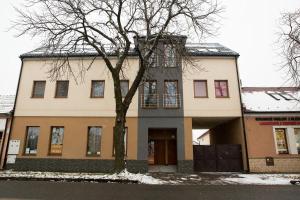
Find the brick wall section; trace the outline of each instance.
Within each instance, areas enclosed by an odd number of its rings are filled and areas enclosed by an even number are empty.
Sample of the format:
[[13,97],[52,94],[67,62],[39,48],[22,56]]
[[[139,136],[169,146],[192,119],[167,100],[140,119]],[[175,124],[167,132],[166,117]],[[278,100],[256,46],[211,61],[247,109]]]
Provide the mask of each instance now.
[[257,172],[276,173],[300,173],[300,157],[295,157],[293,158],[274,158],[274,166],[267,166],[266,163],[265,158],[255,158],[251,159],[250,157],[249,162],[250,172]]

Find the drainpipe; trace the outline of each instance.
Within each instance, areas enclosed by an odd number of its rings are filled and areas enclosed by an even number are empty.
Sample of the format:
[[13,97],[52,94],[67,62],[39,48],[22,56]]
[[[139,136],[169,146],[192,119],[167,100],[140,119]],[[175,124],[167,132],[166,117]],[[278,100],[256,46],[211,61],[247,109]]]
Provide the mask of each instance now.
[[[13,109],[11,113],[11,117],[10,128],[8,135],[7,145],[8,145],[11,137],[11,135],[14,119],[15,118],[14,115],[17,101],[18,97],[19,90],[21,78],[23,67],[24,63],[23,62],[23,58],[21,58],[21,66],[19,76],[17,88],[14,104]],[[7,147],[6,150],[4,159],[3,168],[5,168],[7,160],[8,148],[10,147]]]
[[245,122],[243,108],[242,101],[241,88],[239,76],[239,73],[237,60],[238,56],[235,56],[235,62],[237,75],[239,91],[240,103],[242,119],[242,126],[244,138],[245,151],[246,155],[246,162],[247,168],[246,172],[248,172],[249,174],[250,168],[249,170],[249,165],[248,153],[247,140],[246,135]]

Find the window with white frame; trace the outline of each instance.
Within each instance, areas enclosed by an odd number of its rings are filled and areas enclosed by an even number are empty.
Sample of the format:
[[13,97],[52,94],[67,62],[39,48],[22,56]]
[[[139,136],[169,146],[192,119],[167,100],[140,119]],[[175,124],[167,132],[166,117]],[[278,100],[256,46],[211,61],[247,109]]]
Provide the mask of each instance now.
[[276,151],[278,154],[300,154],[300,127],[289,126],[283,127],[285,126],[280,126],[278,127],[274,127],[274,137],[275,141]]

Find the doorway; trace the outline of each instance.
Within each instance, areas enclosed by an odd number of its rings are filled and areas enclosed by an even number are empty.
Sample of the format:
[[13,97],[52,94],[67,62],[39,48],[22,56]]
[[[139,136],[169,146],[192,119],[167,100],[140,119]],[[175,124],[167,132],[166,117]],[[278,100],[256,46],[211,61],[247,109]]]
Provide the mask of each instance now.
[[149,129],[148,131],[149,135],[148,140],[148,164],[151,165],[176,165],[177,163],[177,150],[176,133],[176,129]]

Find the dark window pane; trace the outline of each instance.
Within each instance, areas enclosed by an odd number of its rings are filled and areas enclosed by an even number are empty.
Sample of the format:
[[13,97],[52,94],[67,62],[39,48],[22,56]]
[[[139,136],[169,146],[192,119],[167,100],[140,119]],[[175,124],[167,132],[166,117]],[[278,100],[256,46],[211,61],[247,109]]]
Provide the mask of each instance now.
[[194,87],[195,97],[205,97],[209,96],[207,94],[207,82],[205,81],[194,81]]
[[63,127],[52,127],[51,138],[50,150],[50,154],[61,154],[62,152],[63,143],[64,129]]
[[100,155],[101,143],[101,139],[102,129],[99,127],[89,127],[88,138],[88,147],[87,154],[90,155]]
[[69,81],[57,81],[56,88],[56,97],[67,97],[68,95],[68,93]]
[[25,154],[36,154],[37,152],[37,147],[39,132],[39,127],[28,127],[27,130],[27,135],[25,149]]
[[171,45],[164,45],[164,61],[165,67],[176,67],[176,53],[175,48]]
[[122,80],[120,81],[121,89],[122,97],[125,97],[128,92],[129,88],[129,81],[127,80]]
[[155,81],[146,81],[144,84],[143,102],[143,107],[158,107],[158,103],[157,86],[157,82]]
[[172,108],[172,107],[177,108],[179,105],[179,98],[177,85],[177,81],[165,81],[165,87],[164,102],[164,106]]
[[104,81],[92,81],[92,95],[90,96],[95,97],[104,97]]
[[34,83],[32,95],[33,98],[43,98],[44,96],[45,87],[46,81],[34,81]]

